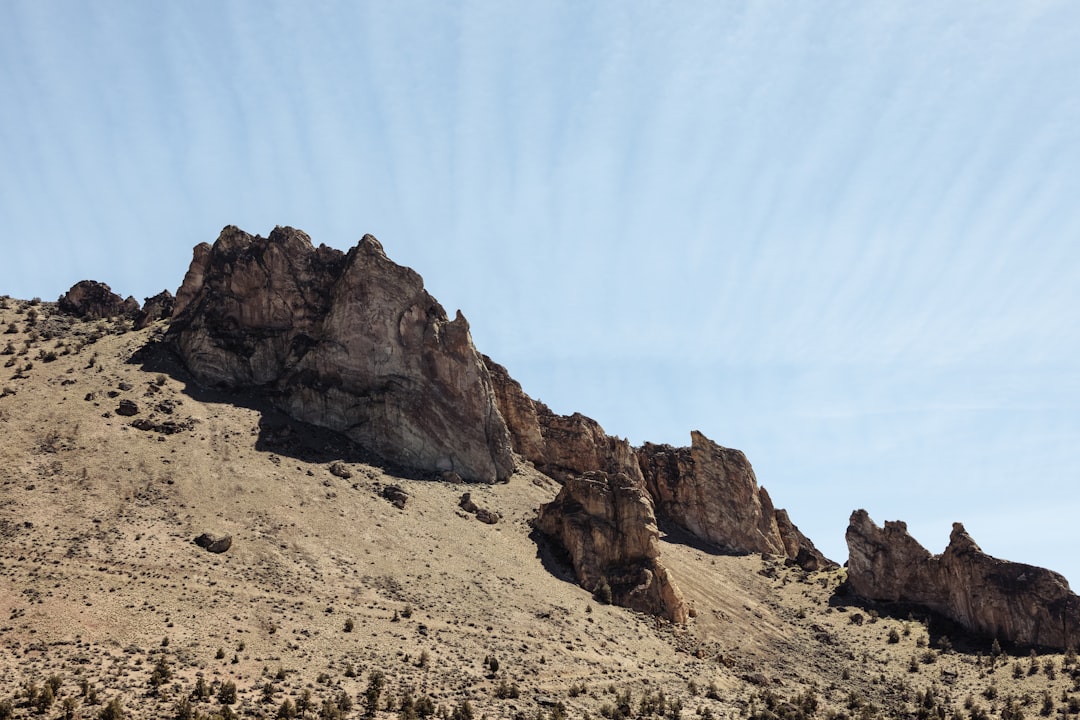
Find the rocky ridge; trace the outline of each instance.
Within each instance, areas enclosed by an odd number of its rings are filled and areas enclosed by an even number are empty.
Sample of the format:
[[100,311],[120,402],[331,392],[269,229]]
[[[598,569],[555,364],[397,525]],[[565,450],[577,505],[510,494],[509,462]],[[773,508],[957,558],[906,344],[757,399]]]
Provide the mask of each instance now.
[[851,516],[846,536],[849,553],[847,584],[851,592],[866,599],[881,602],[913,603],[929,608],[975,631],[1015,643],[1060,649],[1073,648],[1080,637],[1080,597],[1072,593],[1065,578],[1057,573],[1039,567],[997,559],[984,553],[960,523],[954,523],[948,546],[941,555],[933,555],[909,535],[905,522],[887,521],[882,529],[876,525],[865,510],[856,510]]
[[[564,485],[570,495],[548,506],[536,526],[568,549],[580,582],[591,589],[603,577],[615,588],[615,602],[685,620],[676,588],[646,543],[626,543],[642,534],[657,537],[657,516],[728,552],[778,554],[811,570],[830,564],[771,501],[742,452],[720,447],[695,431],[690,449],[648,444],[637,449],[580,413],[563,416],[529,397],[504,367],[477,352],[460,311],[452,321],[438,302],[425,291],[420,275],[391,261],[375,238],[367,234],[348,254],[313,242],[303,231],[279,226],[264,239],[229,225],[212,245],[200,243],[175,298],[167,293],[147,300],[140,327],[172,311],[166,341],[201,385],[231,390],[256,389],[291,417],[341,433],[390,462],[416,471],[486,483],[505,481],[522,459]],[[622,499],[628,492],[649,511],[625,515]],[[114,298],[91,283],[81,296]],[[594,538],[591,545],[567,534],[570,527]],[[604,486],[603,500],[585,497]],[[114,308],[133,316],[139,306]],[[580,514],[581,506],[598,510]],[[589,483],[570,483],[587,476]]]
[[167,339],[201,384],[232,389],[257,388],[267,393],[278,407],[295,418],[337,431],[390,461],[419,471],[456,473],[466,480],[490,483],[507,479],[514,467],[507,427],[496,409],[488,373],[471,340],[468,323],[459,312],[453,320],[424,289],[420,275],[390,261],[376,239],[368,234],[347,254],[322,245],[315,249],[305,232],[280,226],[264,239],[231,226],[224,229],[213,246],[199,245],[177,296]]

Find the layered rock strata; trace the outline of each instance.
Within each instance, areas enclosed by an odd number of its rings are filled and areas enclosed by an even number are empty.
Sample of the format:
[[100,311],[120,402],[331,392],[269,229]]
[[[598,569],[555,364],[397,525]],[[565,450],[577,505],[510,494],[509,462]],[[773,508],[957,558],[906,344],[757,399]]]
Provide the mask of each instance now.
[[588,472],[579,477],[571,477],[566,481],[555,500],[541,507],[535,524],[537,529],[562,546],[568,552],[578,583],[596,593],[603,585],[609,587],[613,604],[665,617],[673,622],[684,623],[689,616],[689,608],[680,591],[659,559],[659,535],[651,499],[641,486],[623,473]]
[[347,254],[325,246],[314,247],[305,232],[280,226],[264,239],[231,226],[224,229],[213,246],[200,244],[177,295],[167,338],[200,384],[225,388],[259,388],[268,392],[276,405],[294,418],[338,431],[390,461],[421,471],[454,472],[469,481],[493,482],[506,479],[514,469],[510,437],[498,409],[487,369],[472,342],[468,324],[460,312],[453,320],[425,290],[420,275],[390,261],[376,239],[368,234]]
[[1064,577],[1047,569],[998,559],[983,553],[961,524],[955,522],[946,551],[934,556],[913,538],[902,521],[886,522],[883,528],[878,527],[864,510],[856,510],[851,516],[846,536],[849,553],[847,584],[852,593],[872,601],[913,603],[935,611],[976,632],[1015,643],[1061,649],[1075,646],[1080,637],[1080,597],[1072,593]]

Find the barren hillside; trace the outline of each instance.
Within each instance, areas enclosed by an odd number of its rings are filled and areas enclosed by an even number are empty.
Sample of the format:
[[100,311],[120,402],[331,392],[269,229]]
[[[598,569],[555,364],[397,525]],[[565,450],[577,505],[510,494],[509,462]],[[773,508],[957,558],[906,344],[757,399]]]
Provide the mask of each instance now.
[[[55,304],[5,299],[0,304],[1,380],[0,410],[0,717],[108,717],[121,708],[130,717],[252,716],[422,717],[432,712],[454,717],[863,717],[1063,717],[1080,712],[1080,684],[1073,655],[999,656],[990,643],[920,616],[884,617],[837,594],[844,570],[809,573],[776,556],[726,555],[676,529],[662,527],[661,556],[696,613],[685,627],[601,603],[575,583],[565,558],[531,529],[538,506],[555,498],[559,485],[524,462],[505,484],[450,484],[380,466],[337,435],[287,420],[254,395],[213,393],[196,386],[169,352],[156,344],[163,322],[135,332],[126,320],[83,321],[58,313]],[[192,542],[202,532],[233,538],[226,553],[210,553]],[[500,518],[491,525],[459,507],[462,494]]]

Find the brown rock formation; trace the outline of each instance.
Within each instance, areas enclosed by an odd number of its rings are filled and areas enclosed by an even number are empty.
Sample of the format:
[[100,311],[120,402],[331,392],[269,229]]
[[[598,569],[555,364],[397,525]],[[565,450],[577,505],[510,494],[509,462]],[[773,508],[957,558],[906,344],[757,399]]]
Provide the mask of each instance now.
[[227,534],[221,536],[210,533],[203,533],[194,539],[195,544],[211,553],[220,554],[229,550],[232,544],[232,536]]
[[656,502],[657,514],[672,521],[700,538],[737,552],[763,552],[789,557],[810,571],[831,564],[792,523],[784,510],[775,510],[767,491],[758,485],[750,463],[741,451],[721,447],[697,431],[692,431],[690,448],[647,443],[636,451],[646,487]]
[[941,555],[933,555],[910,536],[904,522],[886,522],[884,528],[879,528],[863,509],[852,513],[846,535],[849,550],[848,587],[854,594],[873,601],[913,603],[927,607],[977,632],[1016,643],[1062,649],[1072,646],[1080,639],[1080,597],[1072,593],[1064,577],[1046,569],[997,559],[983,553],[959,523],[954,523],[948,547]]
[[60,311],[87,319],[98,319],[123,316],[132,317],[139,311],[139,303],[131,296],[125,300],[113,292],[107,284],[85,279],[77,283],[58,299],[58,306]]
[[484,360],[491,376],[500,412],[508,426],[515,451],[534,464],[539,470],[560,481],[588,472],[624,473],[640,484],[641,480],[640,471],[633,449],[626,440],[607,435],[597,421],[578,413],[566,416],[556,414],[544,404],[529,397],[501,365],[484,356]]
[[154,322],[170,318],[174,309],[175,299],[171,292],[165,290],[155,295],[145,299],[142,309],[136,314],[134,326],[136,330],[144,328]]
[[420,275],[389,260],[377,240],[368,234],[347,255],[323,245],[315,249],[306,233],[290,228],[276,228],[267,239],[226,226],[213,246],[197,245],[192,264],[178,293],[168,339],[200,384],[230,388],[258,387],[269,391],[276,405],[295,418],[338,431],[389,460],[414,469],[437,472],[454,471],[467,480],[493,482],[507,478],[513,470],[510,436],[497,408],[488,371],[472,343],[467,321],[459,313],[453,321],[425,290]]
[[624,474],[589,472],[583,476],[569,478],[554,501],[541,507],[535,527],[567,549],[579,584],[595,592],[605,581],[610,588],[613,603],[643,612],[661,615],[677,623],[685,622],[689,614],[689,609],[681,593],[659,560],[659,538],[652,502],[641,486]]

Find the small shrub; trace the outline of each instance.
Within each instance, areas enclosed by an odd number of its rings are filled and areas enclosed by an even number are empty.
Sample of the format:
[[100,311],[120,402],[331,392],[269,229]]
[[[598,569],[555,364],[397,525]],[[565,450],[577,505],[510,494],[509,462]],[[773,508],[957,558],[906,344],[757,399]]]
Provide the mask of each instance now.
[[594,599],[603,604],[608,605],[612,604],[612,592],[609,584],[606,578],[602,578],[595,588],[593,594]]
[[887,636],[887,643],[892,644],[897,644],[900,640],[900,636],[898,632],[895,628],[891,628]]
[[194,710],[190,698],[184,697],[179,700],[174,706],[174,720],[193,720],[194,714]]
[[99,720],[124,720],[127,715],[123,707],[119,697],[114,697],[111,701],[100,710],[97,716]]
[[[508,683],[504,677],[496,687],[494,693],[495,697],[499,699],[517,699],[520,695],[520,691],[516,683]],[[570,692],[573,693],[573,687]]]
[[217,699],[222,705],[227,706],[236,702],[237,696],[237,689],[235,683],[231,681],[227,681],[222,683],[218,690]]
[[451,720],[474,720],[474,712],[472,707],[468,700],[466,699],[457,704],[450,716]]
[[40,691],[35,699],[34,706],[39,714],[45,714],[51,707],[55,700],[55,694],[50,686],[47,683]]
[[349,633],[353,631],[355,626],[353,618],[347,618],[344,623],[344,632]]

